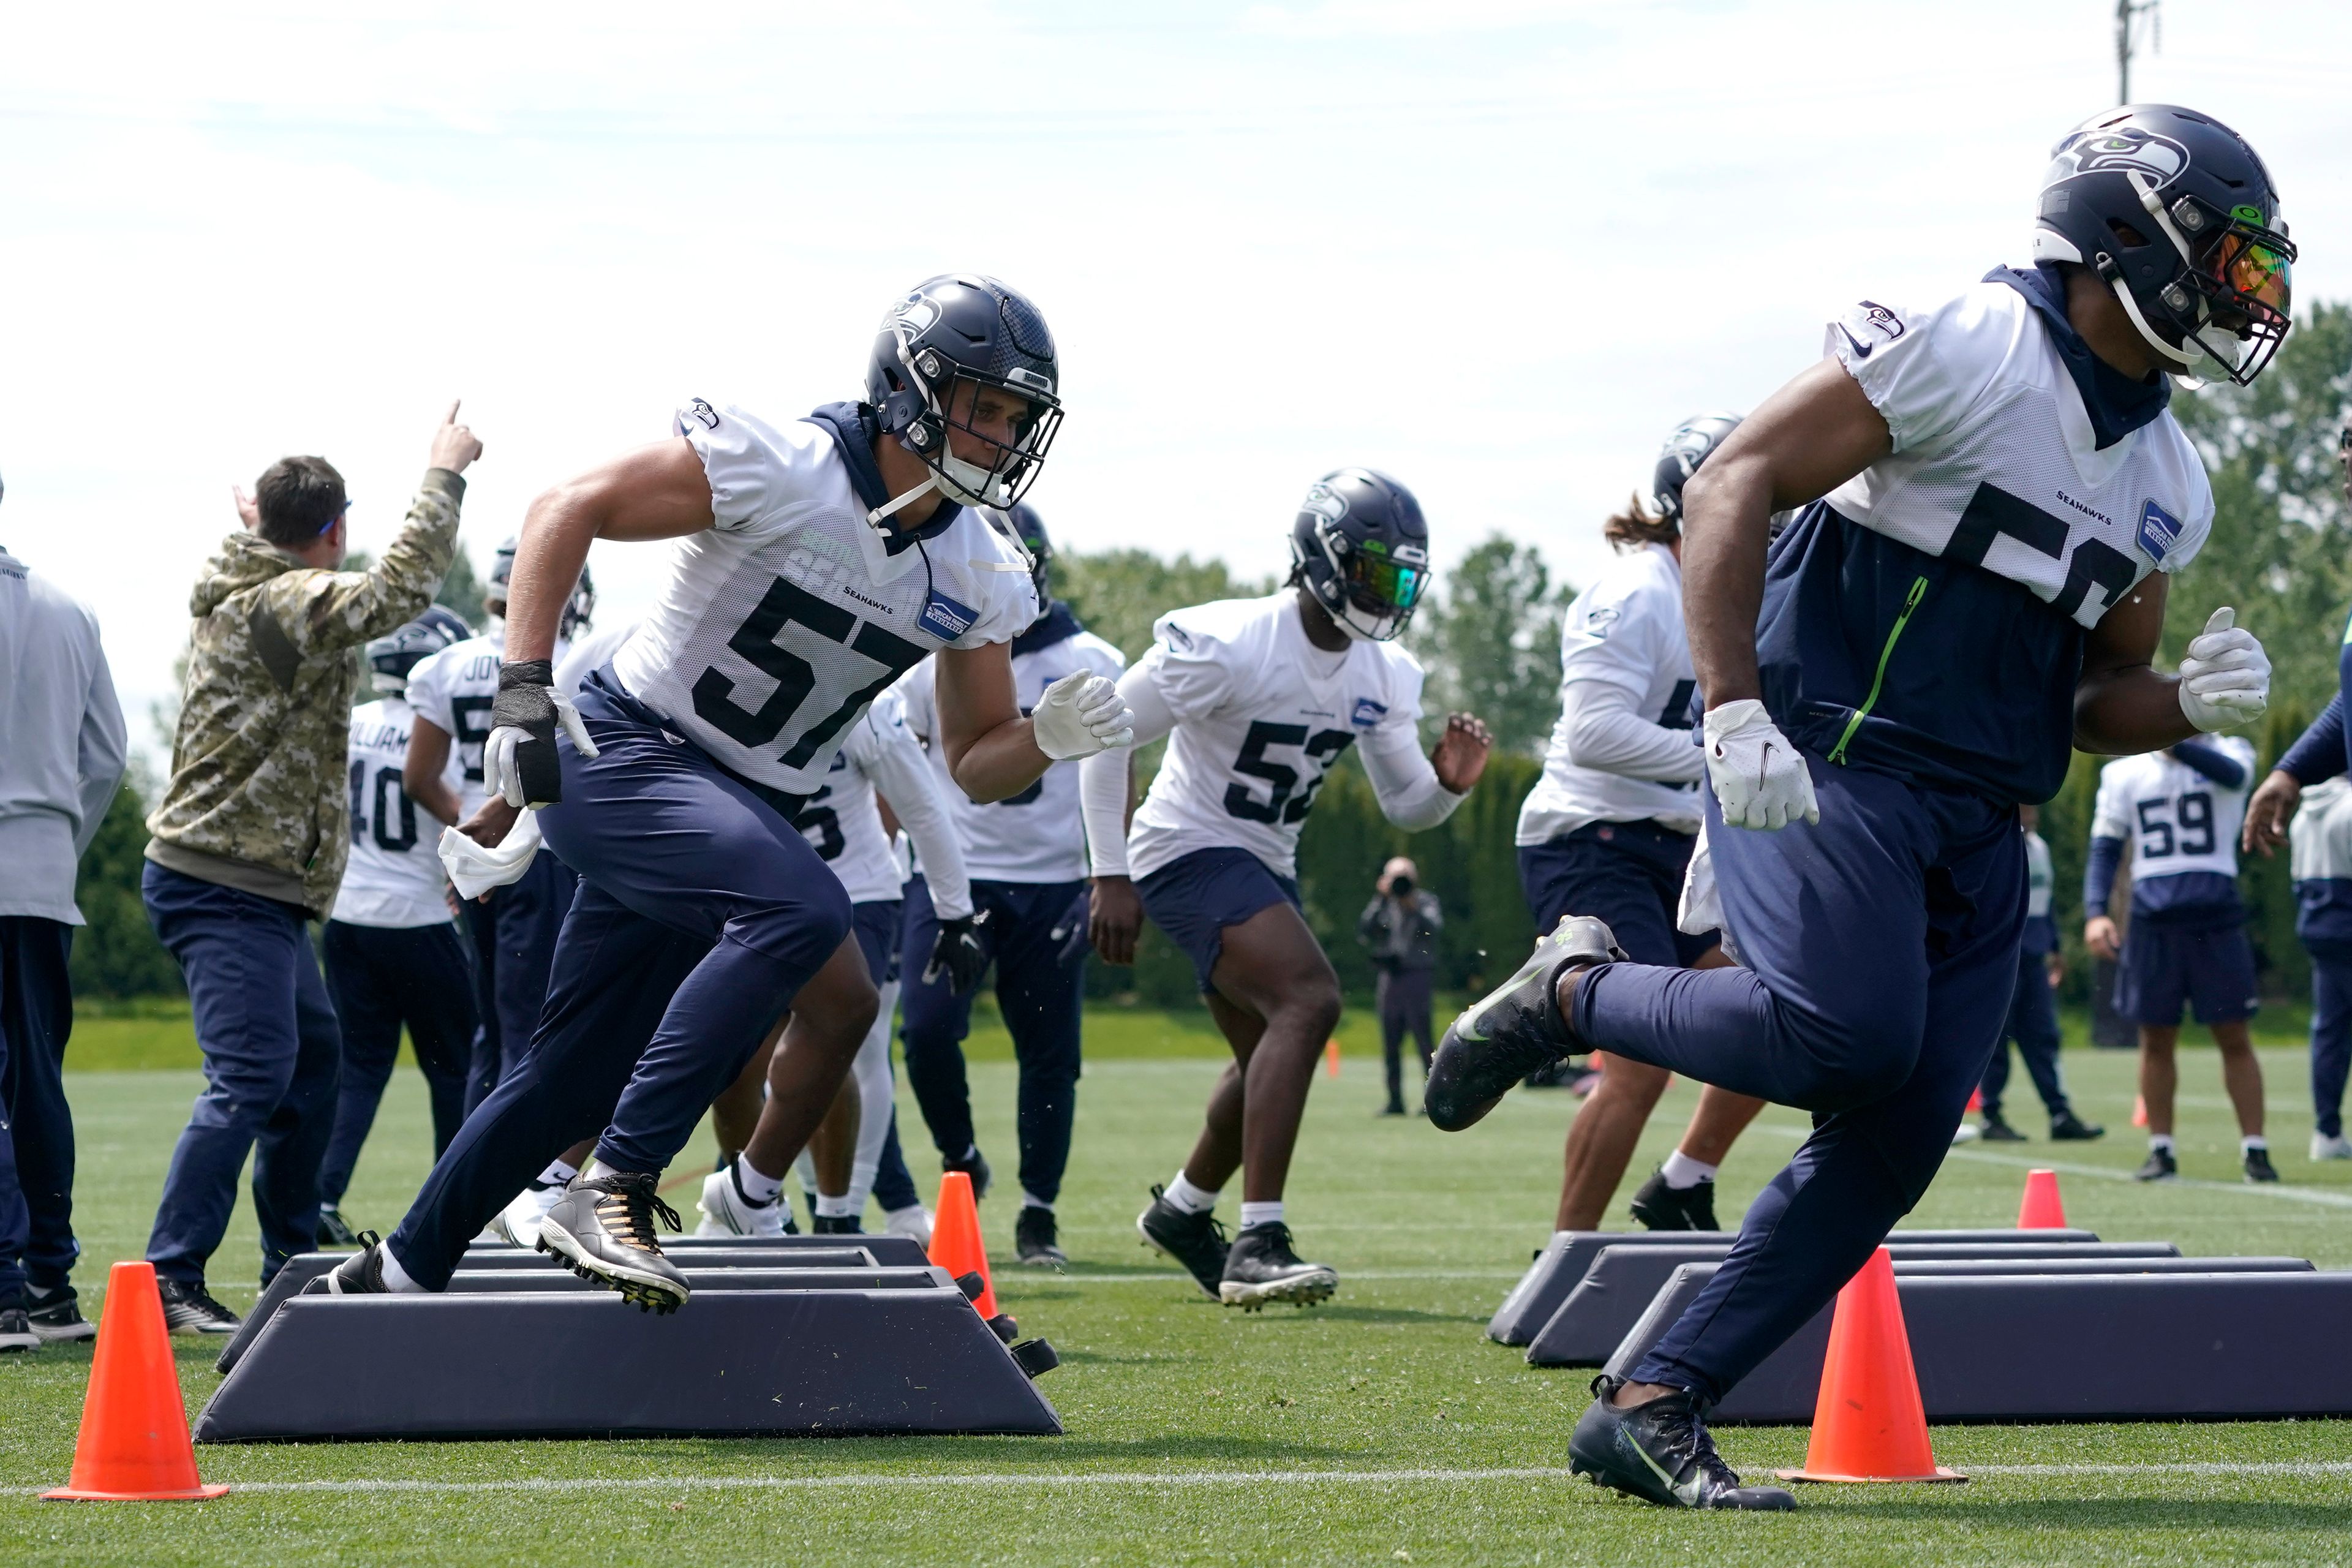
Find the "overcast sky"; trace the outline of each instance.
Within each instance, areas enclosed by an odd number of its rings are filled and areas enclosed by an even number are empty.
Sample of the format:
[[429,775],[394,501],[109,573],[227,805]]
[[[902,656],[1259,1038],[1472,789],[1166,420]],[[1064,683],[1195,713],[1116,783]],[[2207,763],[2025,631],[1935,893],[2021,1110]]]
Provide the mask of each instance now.
[[[1306,484],[1343,462],[1387,468],[1422,496],[1443,565],[1494,530],[1536,543],[1572,580],[1599,558],[1599,520],[1645,476],[1664,431],[1693,411],[1748,407],[1818,354],[1822,320],[1856,297],[1927,303],[2023,255],[2033,191],[2053,140],[2115,98],[2110,0],[1597,3],[1483,0],[1239,5],[236,5],[12,6],[0,20],[0,542],[96,605],[137,739],[183,639],[191,577],[234,521],[227,493],[285,452],[322,452],[351,479],[354,543],[378,548],[400,524],[439,410],[457,395],[488,449],[469,477],[465,542],[480,564],[547,483],[664,430],[681,400],[736,401],[781,419],[856,392],[874,325],[896,291],[942,269],[994,272],[1039,301],[1062,347],[1068,419],[1033,498],[1067,547],[1185,550],[1272,572]],[[2270,162],[2302,252],[2298,300],[2352,294],[2352,5],[2165,0],[2161,51],[2139,64],[2135,97],[2194,105],[2232,122]],[[662,547],[600,544],[593,559],[609,615],[644,606],[667,560]]]

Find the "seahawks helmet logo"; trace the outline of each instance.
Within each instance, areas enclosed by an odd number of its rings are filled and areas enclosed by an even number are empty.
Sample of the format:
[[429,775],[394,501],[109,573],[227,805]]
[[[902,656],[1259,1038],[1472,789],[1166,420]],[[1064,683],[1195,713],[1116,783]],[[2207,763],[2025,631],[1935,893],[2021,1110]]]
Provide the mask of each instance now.
[[1325,483],[1318,482],[1310,489],[1301,506],[1301,510],[1318,516],[1326,525],[1337,524],[1346,515],[1349,509],[1346,500]]
[[2168,185],[2188,168],[2189,161],[2186,149],[2178,142],[2132,127],[2110,131],[2087,132],[2061,145],[2044,179],[2045,187],[2082,174],[2115,172],[2137,173],[2147,176],[2157,190]]
[[939,321],[941,313],[940,307],[929,299],[920,294],[915,294],[893,308],[889,323],[903,332],[908,340],[919,337]]

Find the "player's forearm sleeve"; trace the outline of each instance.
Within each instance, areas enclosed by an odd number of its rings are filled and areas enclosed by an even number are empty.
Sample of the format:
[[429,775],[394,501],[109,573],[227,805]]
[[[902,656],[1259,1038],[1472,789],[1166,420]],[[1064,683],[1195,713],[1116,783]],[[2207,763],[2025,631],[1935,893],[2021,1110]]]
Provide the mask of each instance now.
[[1428,756],[1420,751],[1416,734],[1410,727],[1382,725],[1366,735],[1360,747],[1363,763],[1385,817],[1406,831],[1423,831],[1442,825],[1467,795],[1456,795],[1443,786]]
[[1127,816],[1132,754],[1142,747],[1166,737],[1175,727],[1177,719],[1153,677],[1153,661],[1148,658],[1124,672],[1117,685],[1133,717],[1133,742],[1129,746],[1110,749],[1087,758],[1080,763],[1080,805],[1093,876],[1129,876],[1126,848]]
[[2084,903],[2086,919],[2106,915],[2116,877],[2121,863],[2123,840],[2116,837],[2099,836],[2092,838],[2085,873]]
[[968,871],[948,805],[937,789],[933,770],[903,729],[879,745],[874,758],[875,783],[913,842],[936,910],[942,919],[962,919],[972,913]]
[[2190,740],[2178,742],[2170,749],[2174,757],[2195,772],[2225,790],[2237,790],[2246,784],[2247,769],[2239,761],[2210,743]]
[[1670,729],[1648,721],[1633,709],[1634,696],[1615,683],[1593,680],[1571,680],[1563,687],[1563,719],[1569,760],[1576,765],[1642,779],[1673,783],[1694,782],[1705,773],[1705,755],[1689,729]]
[[2336,777],[2346,773],[2347,765],[2343,695],[2339,692],[2294,745],[2281,757],[2275,766],[2306,786]]

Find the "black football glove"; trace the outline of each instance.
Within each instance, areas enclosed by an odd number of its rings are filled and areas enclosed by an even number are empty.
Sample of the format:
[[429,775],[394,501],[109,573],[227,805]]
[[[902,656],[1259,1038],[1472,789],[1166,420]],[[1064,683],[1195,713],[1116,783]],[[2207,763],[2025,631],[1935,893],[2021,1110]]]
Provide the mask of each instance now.
[[554,738],[559,722],[584,758],[599,754],[571,700],[555,689],[550,659],[502,663],[491,713],[491,730],[483,749],[486,788],[517,808],[557,804],[562,799],[562,781]]
[[969,917],[940,921],[938,937],[923,974],[924,984],[933,984],[944,973],[952,995],[960,997],[972,991],[983,976],[991,960],[985,929],[989,912],[983,910]]

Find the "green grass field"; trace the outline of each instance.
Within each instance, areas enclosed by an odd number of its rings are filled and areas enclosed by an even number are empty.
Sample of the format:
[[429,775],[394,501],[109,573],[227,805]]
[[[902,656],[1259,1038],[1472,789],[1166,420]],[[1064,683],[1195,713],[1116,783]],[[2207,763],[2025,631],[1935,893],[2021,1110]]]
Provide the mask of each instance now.
[[[1467,1135],[1378,1118],[1378,1058],[1351,1053],[1338,1081],[1318,1080],[1291,1192],[1291,1217],[1307,1250],[1342,1270],[1341,1294],[1326,1308],[1247,1316],[1218,1308],[1137,1243],[1130,1226],[1147,1186],[1177,1168],[1215,1066],[1204,1023],[1105,1009],[1094,1018],[1076,1156],[1062,1207],[1070,1272],[1036,1277],[1010,1263],[1011,1180],[982,1205],[1007,1308],[1060,1348],[1065,1364],[1043,1383],[1069,1428],[1062,1439],[358,1445],[200,1449],[205,1474],[236,1489],[206,1505],[68,1505],[32,1500],[68,1473],[89,1354],[53,1348],[0,1363],[0,1563],[2324,1563],[2352,1557],[2352,1423],[1937,1429],[1938,1458],[1975,1476],[1964,1488],[1812,1489],[1796,1516],[1679,1517],[1606,1496],[1566,1475],[1564,1446],[1589,1373],[1534,1370],[1479,1331],[1549,1225],[1568,1097],[1522,1092]],[[2281,1190],[2237,1184],[2233,1137],[2210,1051],[2183,1053],[2183,1183],[2154,1190],[2124,1179],[2144,1151],[2128,1129],[2129,1058],[2073,1050],[2067,1064],[2082,1109],[2116,1130],[2057,1159],[2072,1218],[2112,1238],[2173,1238],[2189,1252],[2283,1252],[2352,1267],[2352,1165],[2311,1166],[2301,1053],[2265,1052]],[[196,1075],[184,1069],[74,1073],[81,1146],[82,1284],[94,1295],[109,1260],[137,1256]],[[360,1222],[388,1228],[426,1165],[423,1097],[415,1073],[403,1070],[346,1205]],[[2025,1169],[2053,1150],[1956,1150],[1915,1223],[1945,1226],[2010,1224]],[[1801,1117],[1770,1111],[1725,1170],[1726,1203],[1743,1202],[1802,1136]],[[972,1079],[985,1146],[1011,1163],[1012,1070],[985,1035]],[[1802,1429],[1727,1429],[1727,1456],[1751,1472],[1801,1458]],[[83,1021],[77,1059],[132,1060],[131,1031],[168,1037],[170,1018]],[[257,1241],[244,1210],[215,1267],[215,1287],[233,1306],[250,1301]],[[179,1362],[191,1411],[211,1392],[213,1344],[186,1343]],[[1691,1100],[1680,1087],[1661,1112],[1643,1162],[1663,1155]]]

